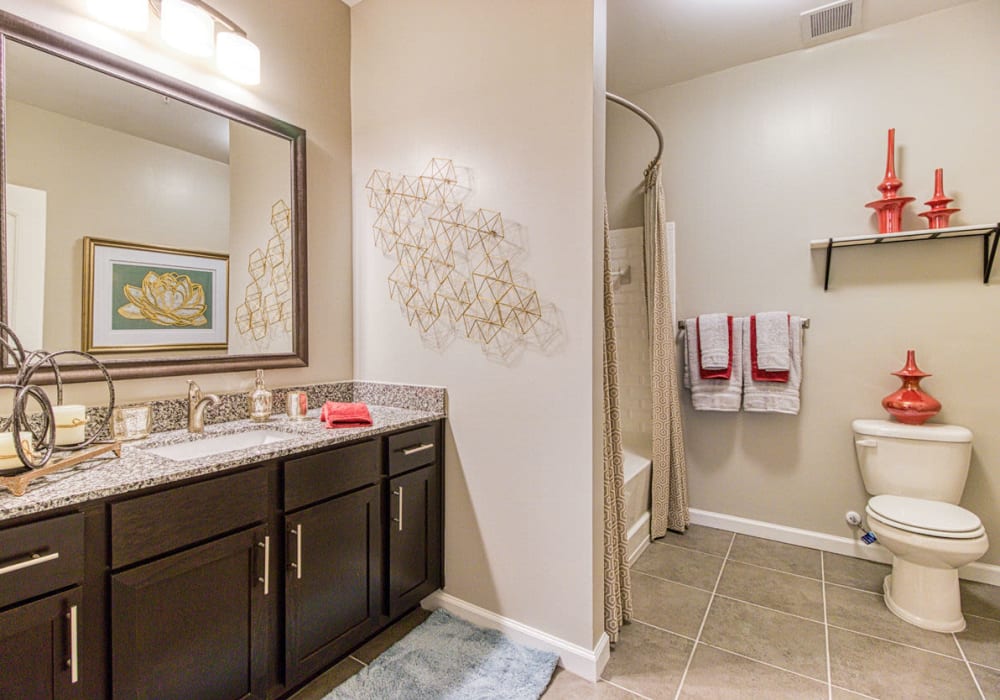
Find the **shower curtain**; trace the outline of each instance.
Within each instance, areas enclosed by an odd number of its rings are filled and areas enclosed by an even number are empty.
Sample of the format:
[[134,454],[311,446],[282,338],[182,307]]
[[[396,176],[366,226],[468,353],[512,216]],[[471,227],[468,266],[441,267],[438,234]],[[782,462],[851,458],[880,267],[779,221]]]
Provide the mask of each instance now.
[[625,508],[621,423],[620,423],[618,367],[612,282],[610,266],[608,213],[605,203],[604,220],[603,265],[604,344],[603,355],[603,414],[604,516],[604,607],[605,629],[612,643],[617,643],[621,625],[631,619],[632,608],[630,574],[627,564],[627,528]]
[[644,193],[645,212],[644,221],[644,259],[646,276],[646,295],[651,355],[652,423],[652,539],[663,537],[668,530],[684,532],[690,522],[688,506],[687,473],[680,412],[675,339],[676,328],[672,311],[665,233],[666,224],[665,203],[661,179],[661,165],[657,162],[647,169]]

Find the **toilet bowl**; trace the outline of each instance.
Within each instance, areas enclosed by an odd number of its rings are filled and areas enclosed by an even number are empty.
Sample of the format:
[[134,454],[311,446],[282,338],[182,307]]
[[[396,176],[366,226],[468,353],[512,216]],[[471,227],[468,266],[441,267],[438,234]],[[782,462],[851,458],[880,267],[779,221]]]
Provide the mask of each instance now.
[[855,436],[855,451],[866,490],[872,497],[866,507],[868,526],[883,546],[893,555],[892,572],[884,581],[885,603],[890,610],[905,621],[923,628],[940,632],[957,632],[966,628],[961,609],[958,569],[980,558],[988,549],[989,541],[980,519],[973,513],[957,505],[963,492],[970,464],[972,433],[964,427],[941,424],[908,425],[882,420],[855,420],[852,425]]
[[961,632],[966,625],[961,609],[958,568],[979,559],[987,551],[989,544],[984,528],[976,515],[956,505],[930,500],[880,494],[870,499],[866,511],[869,527],[879,540],[893,555],[893,570],[884,582],[885,603],[892,612],[909,623],[938,632]]

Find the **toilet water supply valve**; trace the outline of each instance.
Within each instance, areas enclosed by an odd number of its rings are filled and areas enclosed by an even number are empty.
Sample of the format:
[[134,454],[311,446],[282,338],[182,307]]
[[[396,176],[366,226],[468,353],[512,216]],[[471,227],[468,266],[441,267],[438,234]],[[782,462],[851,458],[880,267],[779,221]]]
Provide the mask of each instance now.
[[860,529],[863,533],[861,537],[861,541],[868,545],[873,544],[877,539],[873,532],[867,529],[863,523],[861,515],[855,511],[848,511],[845,516],[847,523],[853,527]]

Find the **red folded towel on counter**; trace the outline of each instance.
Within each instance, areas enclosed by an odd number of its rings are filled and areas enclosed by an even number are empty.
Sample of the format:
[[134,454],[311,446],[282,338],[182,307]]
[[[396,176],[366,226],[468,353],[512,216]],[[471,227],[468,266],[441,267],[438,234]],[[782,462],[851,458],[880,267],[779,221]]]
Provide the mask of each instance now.
[[696,324],[697,346],[699,362],[699,371],[701,379],[722,379],[729,380],[731,376],[733,364],[733,320],[732,316],[727,316],[728,332],[728,365],[725,369],[719,370],[712,370],[703,368],[701,358],[702,354],[700,320],[696,318]]
[[789,380],[789,371],[769,371],[758,368],[757,349],[756,324],[756,315],[750,315],[750,342],[751,364],[751,376],[754,381],[765,382],[774,382],[787,383]]
[[325,422],[328,428],[340,428],[361,427],[373,425],[368,406],[363,403],[344,403],[328,401],[322,407],[320,417],[321,421]]

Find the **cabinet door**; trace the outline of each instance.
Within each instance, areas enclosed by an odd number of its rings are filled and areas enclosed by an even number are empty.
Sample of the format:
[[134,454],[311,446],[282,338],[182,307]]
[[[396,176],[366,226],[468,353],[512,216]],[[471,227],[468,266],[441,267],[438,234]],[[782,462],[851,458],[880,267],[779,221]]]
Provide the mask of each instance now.
[[78,624],[83,592],[77,587],[65,593],[53,595],[0,613],[0,698],[62,699],[83,697],[78,642],[80,635]]
[[265,528],[246,530],[111,576],[112,660],[112,683],[114,698],[229,700],[240,698],[264,698],[266,691],[265,559]]
[[381,593],[381,540],[379,490],[377,484],[286,516],[287,551],[286,591],[286,671],[291,684],[319,670],[362,641],[378,628]]
[[414,607],[425,597],[441,586],[441,547],[442,543],[439,466],[433,465],[390,479],[389,484],[388,558],[388,615],[393,619]]

